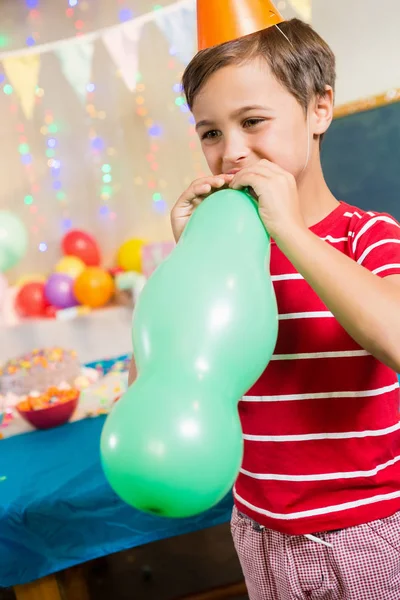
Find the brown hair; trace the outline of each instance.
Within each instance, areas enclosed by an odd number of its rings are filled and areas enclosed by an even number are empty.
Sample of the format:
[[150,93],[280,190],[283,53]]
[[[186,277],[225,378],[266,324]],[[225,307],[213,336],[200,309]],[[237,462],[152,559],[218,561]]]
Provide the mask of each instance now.
[[331,86],[334,91],[336,78],[335,65],[335,56],[326,42],[307,24],[297,19],[292,19],[281,24],[230,42],[201,51],[194,57],[184,72],[182,83],[187,102],[191,110],[198,93],[211,76],[223,67],[242,64],[255,58],[262,57],[266,59],[275,77],[297,100],[306,112],[310,102],[314,97],[325,95],[325,85]]

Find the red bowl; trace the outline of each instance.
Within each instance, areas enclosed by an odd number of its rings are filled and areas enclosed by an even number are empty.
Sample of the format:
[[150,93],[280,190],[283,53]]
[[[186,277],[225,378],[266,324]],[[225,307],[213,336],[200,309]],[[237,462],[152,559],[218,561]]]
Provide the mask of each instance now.
[[76,397],[66,402],[47,407],[39,410],[30,410],[28,411],[20,410],[17,404],[17,410],[23,418],[37,429],[48,429],[62,425],[68,422],[72,416],[78,404],[79,394]]

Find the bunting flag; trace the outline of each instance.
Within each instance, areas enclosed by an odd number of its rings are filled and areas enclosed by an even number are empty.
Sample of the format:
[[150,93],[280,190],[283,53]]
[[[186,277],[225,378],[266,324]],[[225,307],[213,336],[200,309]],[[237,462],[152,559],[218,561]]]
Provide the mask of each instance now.
[[303,21],[310,23],[312,16],[312,0],[290,0],[290,3],[294,9]]
[[38,82],[40,66],[40,55],[28,55],[26,56],[5,58],[2,62],[4,70],[9,81],[16,93],[19,99],[21,107],[26,118],[30,120],[32,117],[35,104],[35,93]]
[[81,42],[83,43],[65,44],[58,48],[55,52],[61,64],[63,74],[74,90],[81,102],[86,102],[87,87],[91,79],[93,52],[94,54],[94,45],[90,42]]
[[[135,91],[139,69],[139,43],[143,26],[154,21],[171,46],[171,53],[186,65],[196,52],[196,0],[178,0],[170,5],[150,12],[118,25],[85,34],[79,38],[74,37],[66,40],[58,40],[44,44],[0,53],[0,60],[9,81],[18,96],[22,109],[27,119],[32,119],[35,102],[40,66],[40,54],[52,52],[58,57],[63,74],[82,103],[86,102],[87,87],[91,80],[94,45],[96,40],[101,39],[120,73],[125,84],[130,91]],[[290,0],[294,2],[311,2],[311,0]]]
[[136,90],[139,58],[138,54],[139,48],[139,43],[142,26],[134,20],[123,24],[123,26],[107,29],[102,36],[102,40],[129,90],[132,91]]
[[171,46],[171,53],[175,56],[186,66],[193,57],[196,52],[196,7],[194,1],[191,6],[187,5],[182,6],[178,11],[172,13],[170,12],[157,11],[155,17],[155,22]]

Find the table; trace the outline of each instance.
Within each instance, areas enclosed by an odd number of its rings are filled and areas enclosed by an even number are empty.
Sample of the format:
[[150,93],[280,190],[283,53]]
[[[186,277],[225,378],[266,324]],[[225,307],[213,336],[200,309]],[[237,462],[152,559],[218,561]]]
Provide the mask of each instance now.
[[29,352],[34,348],[41,348],[54,346],[55,342],[65,348],[70,348],[76,350],[80,359],[84,363],[101,359],[107,356],[114,356],[130,352],[132,347],[131,334],[132,308],[120,306],[111,306],[101,309],[95,310],[88,314],[69,321],[61,321],[53,319],[28,319],[12,326],[0,326],[1,335],[0,354],[0,363],[5,362],[11,357]]
[[[37,431],[0,441],[0,587],[14,587],[19,600],[60,600],[54,574],[100,557],[158,540],[191,532],[229,521],[233,499],[229,494],[219,505],[207,512],[194,518],[178,520],[163,519],[141,513],[123,503],[113,492],[106,481],[101,468],[99,456],[99,443],[104,416],[69,424],[49,431]],[[75,590],[81,586],[79,570],[71,571],[70,587],[75,591],[70,597],[79,600],[81,596]],[[114,362],[110,361],[104,364],[106,371]]]

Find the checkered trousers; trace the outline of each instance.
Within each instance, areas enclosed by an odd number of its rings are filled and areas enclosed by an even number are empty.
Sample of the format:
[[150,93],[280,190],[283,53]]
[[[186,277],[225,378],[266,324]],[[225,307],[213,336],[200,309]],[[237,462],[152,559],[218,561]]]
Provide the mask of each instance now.
[[292,536],[262,528],[246,517],[242,515],[234,507],[231,525],[232,535],[246,581],[250,600],[400,600],[400,512],[388,518],[372,522],[356,527],[315,535],[329,544],[331,548],[301,536]]

